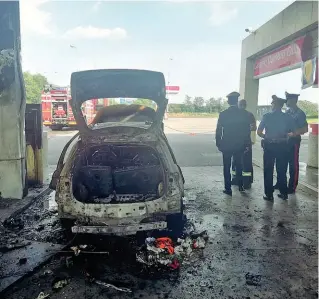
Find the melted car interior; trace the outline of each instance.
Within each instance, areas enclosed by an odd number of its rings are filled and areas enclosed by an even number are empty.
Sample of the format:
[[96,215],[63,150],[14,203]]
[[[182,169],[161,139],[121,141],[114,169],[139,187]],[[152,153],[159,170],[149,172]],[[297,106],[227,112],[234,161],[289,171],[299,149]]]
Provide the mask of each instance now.
[[137,202],[156,199],[164,195],[164,178],[160,160],[155,150],[149,146],[139,145],[95,145],[90,147],[86,147],[80,150],[75,161],[73,169],[73,181],[72,181],[74,197],[81,202],[90,203],[114,203]]

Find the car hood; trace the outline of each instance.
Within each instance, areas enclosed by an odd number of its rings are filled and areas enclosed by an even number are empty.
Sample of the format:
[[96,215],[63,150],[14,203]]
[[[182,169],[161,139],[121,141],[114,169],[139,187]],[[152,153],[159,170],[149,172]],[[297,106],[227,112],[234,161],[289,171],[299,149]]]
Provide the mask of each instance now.
[[[163,120],[168,101],[166,97],[165,79],[163,73],[153,71],[126,69],[104,69],[100,70],[92,70],[76,72],[72,73],[71,78],[71,94],[72,98],[71,103],[72,110],[80,132],[94,135],[99,134],[105,134],[105,130],[110,126],[101,126],[97,129],[92,130],[87,124],[82,113],[81,105],[86,101],[91,99],[106,98],[139,98],[151,100],[157,104],[157,108],[154,114],[151,127],[160,127]],[[119,122],[119,125],[123,126],[123,123]]]

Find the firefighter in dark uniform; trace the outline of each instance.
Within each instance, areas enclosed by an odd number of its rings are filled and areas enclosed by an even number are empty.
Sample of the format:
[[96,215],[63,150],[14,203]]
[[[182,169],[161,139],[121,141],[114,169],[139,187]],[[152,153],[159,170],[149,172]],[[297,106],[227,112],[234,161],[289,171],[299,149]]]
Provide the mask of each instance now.
[[[243,169],[242,173],[243,179],[243,183],[244,189],[250,189],[253,182],[253,174],[252,153],[252,145],[255,141],[256,127],[256,120],[253,114],[250,112],[246,110],[247,104],[246,100],[243,99],[239,101],[238,105],[239,109],[242,109],[247,115],[247,119],[249,120],[251,133],[251,143],[248,149],[244,152],[242,164]],[[232,168],[232,185],[237,185],[236,172],[235,164],[233,159]]]
[[240,95],[238,92],[232,92],[227,96],[230,107],[220,113],[216,130],[216,145],[223,155],[223,169],[225,188],[223,192],[228,195],[232,196],[231,181],[231,173],[230,173],[232,158],[233,156],[236,169],[236,174],[239,191],[244,191],[242,173],[242,158],[245,151],[251,145],[250,134],[250,124],[247,118],[247,114],[242,110],[238,108],[238,99]]
[[273,175],[275,160],[276,162],[278,186],[280,192],[277,196],[283,199],[288,199],[287,180],[287,176],[286,174],[288,166],[288,140],[295,130],[293,119],[287,114],[282,112],[282,108],[286,100],[273,95],[272,108],[272,112],[265,114],[262,119],[257,130],[257,134],[262,138],[262,146],[264,150],[263,162],[264,172],[264,191],[265,193],[264,200],[273,200]]
[[[299,152],[301,140],[301,135],[302,135],[308,132],[308,124],[306,119],[306,115],[297,105],[299,94],[291,94],[286,91],[286,104],[289,109],[285,112],[293,118],[295,124],[296,130],[293,136],[289,140],[289,150],[288,154],[289,164],[289,177],[288,190],[288,194],[291,194],[295,193],[298,184],[299,172]],[[274,187],[274,189],[278,189],[278,182]]]

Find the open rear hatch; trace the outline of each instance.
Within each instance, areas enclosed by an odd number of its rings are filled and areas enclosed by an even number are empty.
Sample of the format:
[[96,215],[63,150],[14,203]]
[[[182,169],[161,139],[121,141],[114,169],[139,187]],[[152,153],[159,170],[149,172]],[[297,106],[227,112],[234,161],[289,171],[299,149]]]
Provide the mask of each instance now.
[[[125,121],[119,120],[119,116],[127,117],[133,113],[148,117],[151,123],[150,127],[155,126],[161,126],[168,101],[166,97],[165,79],[163,73],[153,71],[126,69],[107,69],[103,70],[91,70],[71,73],[71,91],[72,99],[71,104],[73,113],[77,123],[80,133],[101,134],[106,126],[95,127],[87,123],[83,114],[83,103],[91,99],[110,98],[117,99],[124,98],[145,99],[155,102],[157,106],[156,110],[140,105],[116,105],[107,107],[103,113],[108,117],[113,116],[115,125],[125,126]],[[126,126],[130,126],[128,121]]]

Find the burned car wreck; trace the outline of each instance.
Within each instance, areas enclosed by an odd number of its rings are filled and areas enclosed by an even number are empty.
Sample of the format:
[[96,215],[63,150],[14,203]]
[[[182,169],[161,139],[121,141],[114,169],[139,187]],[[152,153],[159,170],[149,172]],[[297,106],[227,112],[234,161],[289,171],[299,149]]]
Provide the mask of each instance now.
[[[70,140],[62,152],[56,170],[53,175],[50,187],[56,191],[55,199],[58,205],[58,213],[62,222],[69,225],[73,233],[105,234],[110,235],[133,235],[140,231],[168,229],[178,231],[182,229],[183,209],[182,199],[184,195],[184,179],[167,139],[163,131],[163,119],[167,103],[165,91],[165,80],[162,73],[142,70],[94,70],[73,73],[71,79],[72,109],[79,128],[79,133]],[[82,113],[81,106],[88,99],[105,98],[124,98],[122,97],[147,99],[156,102],[157,108],[153,109],[140,105],[116,105],[105,107],[97,113],[92,123],[87,125]]]

